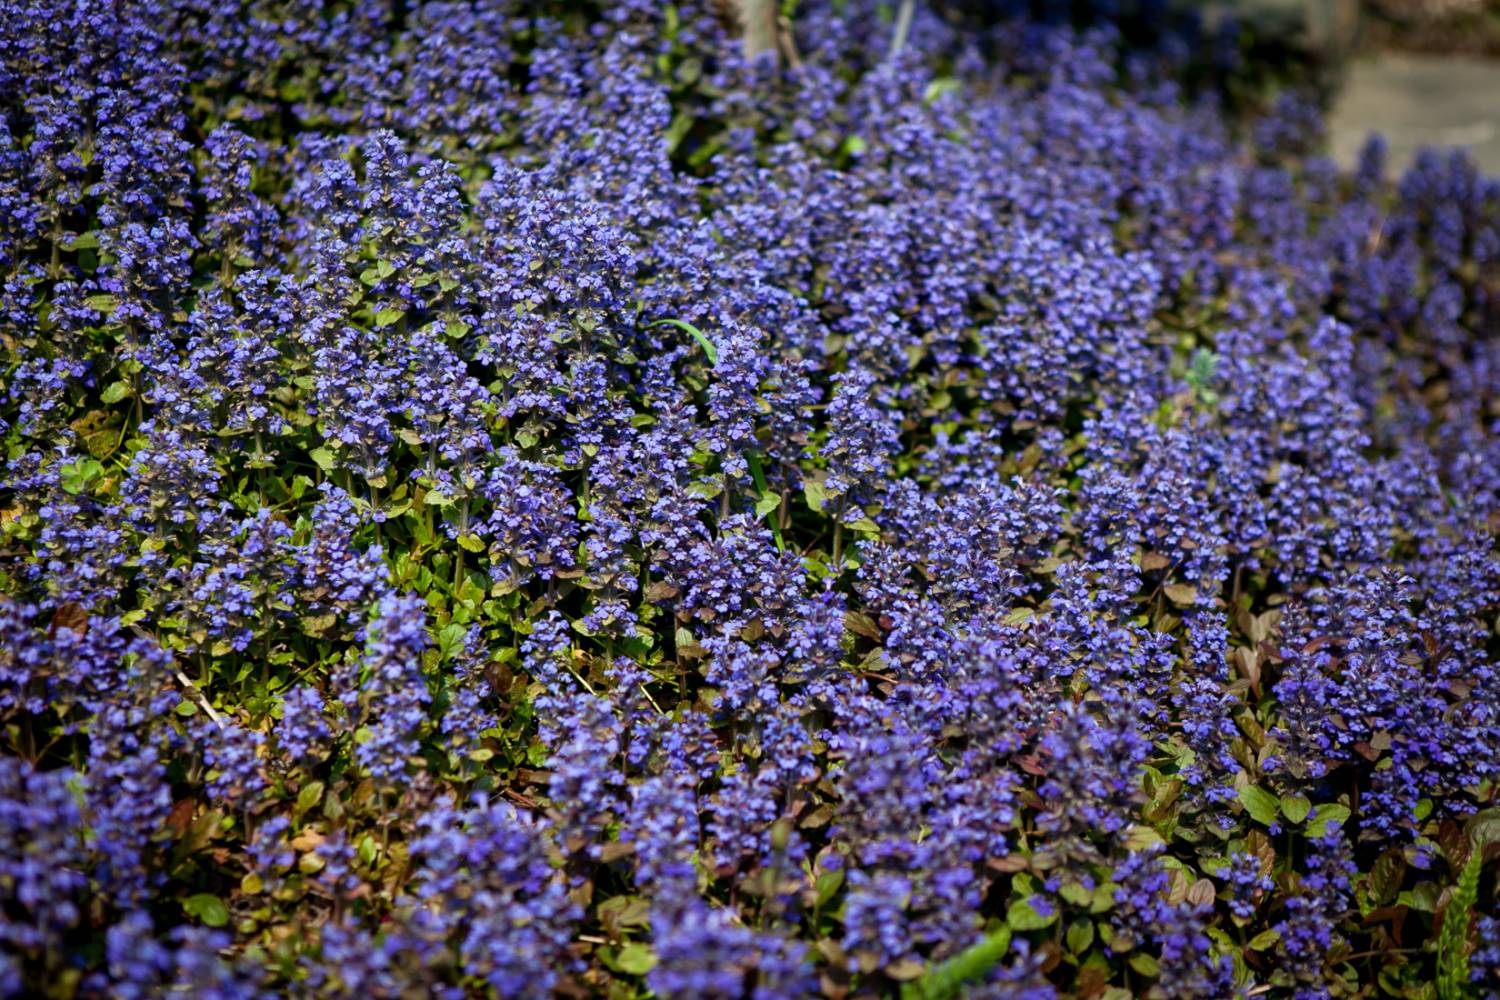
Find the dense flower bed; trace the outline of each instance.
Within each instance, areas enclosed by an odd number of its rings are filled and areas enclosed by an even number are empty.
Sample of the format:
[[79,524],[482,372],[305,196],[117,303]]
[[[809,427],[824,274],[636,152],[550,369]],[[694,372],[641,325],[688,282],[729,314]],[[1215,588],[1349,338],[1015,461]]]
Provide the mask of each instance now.
[[1500,189],[1458,157],[1426,156],[1393,184],[1373,143],[1353,176],[1317,156],[1318,114],[1289,96],[1238,135],[1210,100],[1184,96],[1178,47],[1126,48],[1114,30],[975,23],[921,2],[907,48],[887,61],[890,9],[871,0],[795,4],[795,62],[745,64],[713,4],[400,3],[395,0],[10,0],[0,5],[0,337],[4,340],[0,696],[0,994],[239,996],[941,996],[1456,996],[1500,990],[1496,865],[1500,768]]

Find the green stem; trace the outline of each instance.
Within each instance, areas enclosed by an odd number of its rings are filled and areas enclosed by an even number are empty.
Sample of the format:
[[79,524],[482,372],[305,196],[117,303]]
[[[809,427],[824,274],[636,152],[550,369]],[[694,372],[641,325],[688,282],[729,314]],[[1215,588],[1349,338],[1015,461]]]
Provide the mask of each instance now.
[[[745,458],[757,491],[757,502],[770,493],[758,453],[752,452],[746,453]],[[779,553],[785,551],[785,545],[782,533],[782,527],[780,523],[781,513],[785,511],[786,503],[783,493],[777,515],[769,520],[775,542]]]
[[263,432],[258,428],[255,432],[255,458],[257,469],[257,486],[259,494],[260,505],[264,507],[267,502],[265,486],[266,468],[266,456],[263,439]]

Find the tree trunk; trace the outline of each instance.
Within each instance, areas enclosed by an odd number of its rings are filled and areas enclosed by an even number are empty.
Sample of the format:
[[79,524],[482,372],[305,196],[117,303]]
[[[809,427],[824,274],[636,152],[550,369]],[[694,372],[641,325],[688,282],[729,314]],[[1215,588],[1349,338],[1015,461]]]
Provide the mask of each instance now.
[[891,43],[887,56],[887,61],[893,61],[905,46],[908,38],[915,7],[915,0],[901,0],[897,15]]
[[775,59],[779,54],[778,36],[779,32],[779,17],[778,0],[733,0],[740,26],[744,53],[746,58],[753,61],[769,51]]

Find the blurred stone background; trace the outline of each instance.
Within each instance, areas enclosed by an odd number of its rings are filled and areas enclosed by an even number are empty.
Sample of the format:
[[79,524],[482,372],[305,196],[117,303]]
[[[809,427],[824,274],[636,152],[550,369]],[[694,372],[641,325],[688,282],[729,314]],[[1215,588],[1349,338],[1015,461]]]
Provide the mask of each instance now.
[[1335,94],[1329,125],[1330,152],[1342,165],[1351,166],[1370,131],[1382,132],[1388,140],[1391,166],[1406,166],[1420,146],[1467,147],[1483,172],[1500,178],[1500,59],[1472,55],[1377,51],[1357,54],[1347,65],[1347,73]]
[[1331,98],[1328,139],[1331,152],[1340,163],[1351,166],[1370,132],[1382,132],[1388,140],[1391,167],[1403,168],[1421,146],[1467,147],[1485,173],[1500,177],[1500,0],[1218,0],[1199,7],[1208,19],[1235,18],[1261,38],[1275,38],[1307,53],[1325,69],[1325,91]]
[[1468,148],[1484,172],[1500,177],[1500,4],[1492,0],[1369,0],[1363,5],[1354,56],[1336,98],[1330,123],[1330,149],[1340,162],[1351,163],[1368,130],[1386,133],[1394,162],[1406,163],[1421,145]]

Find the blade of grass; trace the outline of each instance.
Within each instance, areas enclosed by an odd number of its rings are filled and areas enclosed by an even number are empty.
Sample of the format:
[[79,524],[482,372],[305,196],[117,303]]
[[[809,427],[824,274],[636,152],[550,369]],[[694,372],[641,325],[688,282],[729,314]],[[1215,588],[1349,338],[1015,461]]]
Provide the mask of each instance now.
[[[702,348],[711,365],[717,367],[717,351],[711,340],[700,330],[692,324],[678,318],[667,318],[647,324],[647,328],[665,325],[675,326],[692,336]],[[752,451],[745,454],[746,462],[756,486],[759,497],[765,497],[769,491],[758,454]],[[779,527],[771,515],[766,516],[779,552],[785,552],[785,544]]]
[[693,325],[683,320],[674,318],[660,320],[647,324],[647,328],[665,325],[672,325],[688,333],[701,345],[712,367],[717,365],[717,351],[711,340],[700,330]]
[[[745,458],[760,497],[768,496],[769,491],[758,454],[754,451],[745,453]],[[785,544],[778,524],[775,519],[774,512],[768,512],[766,516],[769,524],[779,553],[785,552]]]

